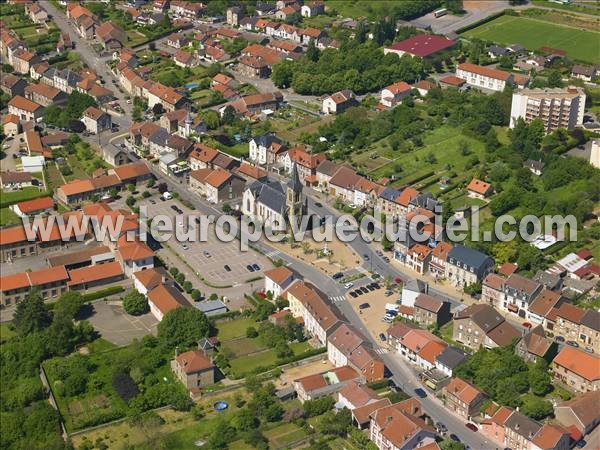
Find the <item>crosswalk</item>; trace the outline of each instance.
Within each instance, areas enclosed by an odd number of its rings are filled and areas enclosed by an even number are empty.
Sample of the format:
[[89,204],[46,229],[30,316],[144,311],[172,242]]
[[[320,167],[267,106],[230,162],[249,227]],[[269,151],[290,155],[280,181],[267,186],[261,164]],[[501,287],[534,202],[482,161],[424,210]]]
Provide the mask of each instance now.
[[380,348],[375,349],[375,352],[380,355],[383,355],[388,353],[389,351],[389,349],[380,347]]
[[342,302],[346,300],[345,296],[341,295],[339,296],[329,296],[329,300],[333,303],[338,303]]

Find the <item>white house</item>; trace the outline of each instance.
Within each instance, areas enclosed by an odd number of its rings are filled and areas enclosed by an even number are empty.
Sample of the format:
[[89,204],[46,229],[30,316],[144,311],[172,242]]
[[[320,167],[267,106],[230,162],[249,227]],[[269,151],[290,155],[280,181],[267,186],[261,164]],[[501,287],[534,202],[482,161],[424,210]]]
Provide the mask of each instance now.
[[145,243],[135,241],[137,242],[131,242],[124,245],[120,245],[118,249],[118,256],[126,276],[131,277],[133,273],[154,267],[154,253]]
[[506,85],[513,83],[513,74],[500,70],[468,63],[462,63],[457,66],[456,73],[456,77],[465,80],[468,85],[489,90],[498,91],[503,91]]
[[271,292],[274,298],[279,297],[284,290],[296,279],[296,273],[284,266],[280,266],[264,272],[265,278],[265,292]]

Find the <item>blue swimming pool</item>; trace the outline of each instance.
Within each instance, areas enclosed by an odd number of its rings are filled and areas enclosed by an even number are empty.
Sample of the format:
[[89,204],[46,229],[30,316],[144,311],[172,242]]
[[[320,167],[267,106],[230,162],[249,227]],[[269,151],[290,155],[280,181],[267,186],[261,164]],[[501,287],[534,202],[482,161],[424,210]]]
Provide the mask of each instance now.
[[193,82],[191,83],[187,83],[185,86],[185,87],[187,90],[191,90],[199,86],[199,83]]
[[224,401],[218,401],[213,404],[214,409],[218,411],[222,411],[228,408],[228,403]]

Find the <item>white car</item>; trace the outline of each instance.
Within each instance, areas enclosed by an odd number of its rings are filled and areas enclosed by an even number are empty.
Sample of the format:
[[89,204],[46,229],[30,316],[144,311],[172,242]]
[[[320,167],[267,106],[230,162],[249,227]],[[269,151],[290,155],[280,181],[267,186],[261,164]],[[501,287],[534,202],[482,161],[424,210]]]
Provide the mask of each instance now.
[[351,282],[349,282],[345,284],[344,287],[345,289],[349,289],[353,287],[355,285]]

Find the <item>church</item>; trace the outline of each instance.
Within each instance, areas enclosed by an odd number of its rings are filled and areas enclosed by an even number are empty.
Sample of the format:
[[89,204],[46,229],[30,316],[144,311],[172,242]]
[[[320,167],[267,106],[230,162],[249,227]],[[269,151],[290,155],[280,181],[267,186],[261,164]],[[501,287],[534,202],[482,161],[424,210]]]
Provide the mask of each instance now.
[[285,184],[278,182],[266,182],[256,181],[247,187],[243,194],[242,209],[243,214],[262,223],[274,231],[286,231],[289,225],[293,223],[299,225],[303,216],[307,210],[307,202],[302,190],[303,186],[300,180],[296,164],[293,164],[289,181]]

